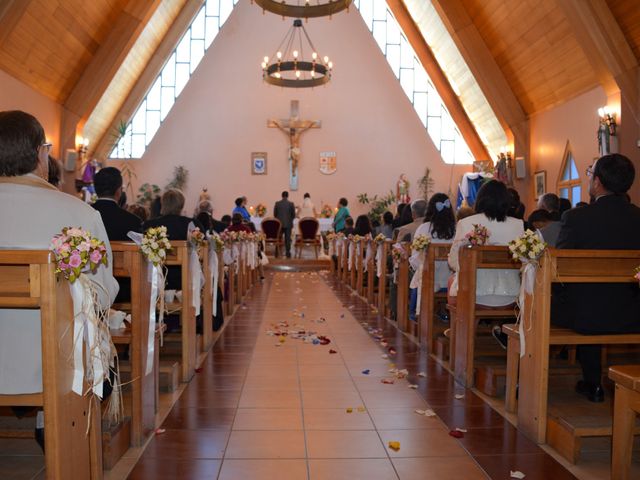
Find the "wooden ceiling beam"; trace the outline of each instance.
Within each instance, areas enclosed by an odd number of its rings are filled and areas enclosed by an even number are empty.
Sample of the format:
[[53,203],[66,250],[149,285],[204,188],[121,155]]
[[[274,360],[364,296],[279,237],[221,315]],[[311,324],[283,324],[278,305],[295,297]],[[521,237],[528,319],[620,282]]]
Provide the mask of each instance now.
[[97,158],[108,158],[113,142],[112,133],[120,123],[129,121],[151,87],[173,51],[189,26],[203,5],[205,0],[187,0],[184,6],[167,32],[131,91],[123,103],[106,133],[96,142],[93,156]]
[[430,78],[466,142],[476,160],[485,160],[490,158],[489,152],[481,140],[476,129],[467,114],[459,98],[454,91],[419,29],[402,0],[386,0],[389,7]]
[[441,18],[453,40],[506,133],[513,140],[515,154],[529,156],[529,133],[527,113],[525,112],[469,14],[460,0],[432,0],[432,4]]

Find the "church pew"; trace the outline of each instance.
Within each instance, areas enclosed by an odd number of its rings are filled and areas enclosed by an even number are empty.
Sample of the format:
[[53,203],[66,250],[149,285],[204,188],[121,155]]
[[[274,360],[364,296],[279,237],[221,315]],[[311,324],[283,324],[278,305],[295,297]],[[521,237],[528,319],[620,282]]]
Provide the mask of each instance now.
[[418,335],[420,342],[426,349],[428,353],[432,353],[435,349],[435,342],[436,336],[434,320],[437,306],[437,301],[442,300],[446,301],[446,293],[438,293],[434,291],[435,277],[435,267],[437,261],[447,261],[451,244],[445,244],[431,243],[425,253],[425,259],[422,274],[422,287],[420,313],[418,320]]
[[[327,242],[330,259],[330,273],[332,276],[337,274],[337,266],[332,255],[332,254],[337,256],[336,243],[336,239],[328,240],[325,236],[325,242]],[[324,254],[324,250],[321,252]]]
[[366,251],[365,249],[366,272],[366,276],[367,282],[365,292],[368,304],[374,308],[376,303],[375,292],[375,277],[376,273],[375,258],[376,245],[373,239],[369,239],[367,243],[367,248],[371,249],[371,253],[367,262],[366,257]]
[[[46,453],[45,451],[46,479],[68,479],[72,478],[98,480],[102,478],[101,423],[97,414],[90,415],[90,411],[99,412],[100,407],[94,396],[80,396],[72,392],[73,365],[70,361],[73,349],[73,336],[68,333],[73,330],[73,306],[68,282],[55,275],[55,265],[50,262],[50,252],[39,250],[0,250],[0,308],[24,308],[41,310],[42,368],[43,391],[39,393],[16,395],[0,395],[0,406],[27,406],[42,407],[44,411]],[[89,436],[87,433],[87,421],[91,422]],[[74,455],[69,455],[71,447]]]
[[211,255],[217,255],[219,263],[222,260],[208,242],[201,250],[203,273],[205,280],[202,296],[202,304],[201,308],[202,318],[202,353],[204,354],[209,351],[213,343],[213,322],[212,318],[213,312],[213,290],[212,273],[210,270],[209,261]]
[[494,319],[503,320],[515,317],[515,310],[513,306],[507,306],[503,308],[486,309],[478,308],[476,301],[477,269],[520,269],[520,263],[513,261],[507,246],[486,246],[484,247],[461,247],[459,253],[458,291],[456,305],[447,305],[451,314],[450,327],[450,365],[457,380],[467,387],[472,387],[474,383],[474,364],[476,335],[479,319]]
[[225,312],[227,316],[231,316],[235,312],[236,302],[236,278],[235,263],[230,264],[225,267],[227,275],[227,282],[228,294],[226,298],[225,297],[226,312]]
[[631,465],[634,434],[634,426],[637,417],[640,413],[640,365],[629,365],[625,366],[613,366],[609,368],[609,378],[615,382],[615,394],[611,472],[611,479],[627,480],[631,478],[629,470]]
[[192,302],[192,291],[191,287],[192,279],[189,264],[190,249],[193,248],[189,242],[185,241],[171,241],[172,249],[167,253],[166,262],[166,266],[179,266],[181,270],[182,283],[181,287],[182,295],[182,301],[178,304],[168,306],[169,309],[179,311],[180,317],[181,332],[180,336],[181,376],[182,382],[189,382],[195,373],[197,350],[195,311]]
[[156,307],[150,304],[151,285],[149,277],[149,264],[140,251],[139,246],[131,242],[110,242],[113,254],[113,271],[115,276],[131,278],[131,301],[129,305],[114,305],[115,309],[128,311],[131,315],[131,326],[124,331],[112,331],[112,337],[115,344],[128,343],[131,368],[132,419],[131,428],[131,445],[136,447],[142,445],[147,437],[152,433],[155,427],[155,392],[158,387],[156,383],[156,370],[158,366],[154,364],[150,373],[146,375],[149,334],[149,321],[150,309]]
[[406,254],[400,261],[397,267],[396,277],[397,293],[396,297],[397,301],[396,308],[396,319],[398,327],[401,331],[407,333],[411,331],[409,317],[409,263],[408,258],[411,254],[411,242],[399,242],[402,246]]
[[349,257],[348,253],[349,247],[349,242],[348,238],[344,238],[343,243],[342,252],[343,250],[342,259],[342,274],[341,278],[342,282],[346,285],[348,284],[349,276]]
[[519,385],[519,390],[517,410],[518,416],[518,428],[531,439],[539,443],[545,443],[547,439],[549,353],[550,345],[612,344],[640,344],[640,334],[596,335],[582,335],[568,329],[552,327],[550,322],[551,306],[551,289],[553,283],[634,283],[638,281],[632,277],[634,270],[640,263],[640,251],[572,250],[549,249],[540,260],[540,266],[537,270],[533,296],[526,294],[523,310],[526,354],[521,359],[519,353],[519,335],[516,327],[504,327],[505,332],[509,335],[507,379],[508,396],[514,396],[515,382]]
[[391,240],[385,240],[382,244],[382,250],[381,271],[380,276],[378,279],[378,295],[377,304],[379,312],[383,317],[387,317],[388,287],[387,276],[388,272],[387,263],[387,258],[389,254],[389,250],[391,245]]
[[356,254],[355,260],[356,278],[355,290],[360,296],[364,297],[364,256],[366,249],[366,242],[363,240],[356,244],[355,254]]
[[353,290],[357,290],[356,280],[357,282],[357,264],[358,250],[356,242],[351,239],[350,238],[349,242],[349,247],[352,252],[349,259],[349,274],[348,283],[349,287]]

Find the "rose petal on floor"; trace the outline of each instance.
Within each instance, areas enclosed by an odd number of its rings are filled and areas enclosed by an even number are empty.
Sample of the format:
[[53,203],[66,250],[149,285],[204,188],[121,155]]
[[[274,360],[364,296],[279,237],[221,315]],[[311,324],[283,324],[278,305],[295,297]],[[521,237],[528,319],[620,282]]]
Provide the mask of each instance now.
[[389,448],[397,452],[398,451],[400,450],[400,442],[398,441],[389,441],[388,444]]
[[510,477],[512,478],[521,479],[525,478],[525,474],[519,471],[510,471]]
[[453,430],[449,432],[449,435],[455,438],[462,438],[464,437],[464,433],[456,430]]

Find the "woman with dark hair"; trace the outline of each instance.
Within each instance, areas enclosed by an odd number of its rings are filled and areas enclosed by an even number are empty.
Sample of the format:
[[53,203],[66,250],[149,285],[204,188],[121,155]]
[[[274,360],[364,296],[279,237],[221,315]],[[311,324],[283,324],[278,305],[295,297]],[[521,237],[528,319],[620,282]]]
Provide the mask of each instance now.
[[383,223],[377,229],[377,233],[383,234],[387,239],[391,239],[393,236],[393,214],[389,211],[385,211],[382,217]]
[[361,215],[357,217],[354,230],[354,235],[364,236],[372,233],[372,229],[370,220],[367,215]]
[[48,157],[48,183],[59,189],[62,177],[62,171],[61,167],[60,162],[50,155]]
[[[489,232],[488,245],[506,245],[512,240],[520,236],[524,232],[522,220],[508,216],[510,201],[509,194],[504,183],[496,180],[490,180],[481,187],[476,198],[475,208],[476,214],[465,218],[458,222],[452,247],[449,256],[449,265],[455,271],[449,290],[449,301],[455,303],[458,289],[457,273],[459,269],[458,253],[460,248],[467,244],[466,235],[474,230],[475,225],[485,226]],[[518,271],[511,269],[479,269],[477,276],[477,283],[476,298],[478,304],[488,306],[502,306],[512,304],[519,294],[520,281]]]
[[396,215],[393,220],[392,225],[394,230],[401,227],[402,226],[401,221],[402,215],[405,209],[407,209],[408,205],[404,203],[399,203],[397,206]]
[[402,239],[398,237],[401,228],[413,222],[413,217],[411,205],[406,204],[402,209],[398,222],[394,223],[394,227],[393,238],[395,240],[401,241]]
[[[432,196],[427,206],[424,223],[417,228],[413,238],[422,235],[427,236],[434,243],[452,243],[455,234],[456,222],[450,199],[443,193],[437,193]],[[410,318],[414,320],[417,305],[418,291],[422,286],[423,259],[419,252],[414,251],[409,260],[411,266],[415,272],[410,282]],[[435,267],[435,276],[434,291],[446,290],[449,277],[451,273],[447,261],[437,261]]]
[[521,202],[519,194],[514,188],[509,187],[507,190],[509,197],[509,209],[507,214],[512,217],[524,220],[525,207],[523,203]]

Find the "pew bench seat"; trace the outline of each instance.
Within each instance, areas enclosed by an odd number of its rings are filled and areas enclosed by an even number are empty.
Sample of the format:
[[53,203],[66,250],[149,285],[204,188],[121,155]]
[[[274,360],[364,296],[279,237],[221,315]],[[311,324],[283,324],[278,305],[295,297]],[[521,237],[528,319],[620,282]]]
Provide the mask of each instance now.
[[[626,365],[624,366],[613,366],[609,368],[609,378],[616,384],[615,393],[612,451],[611,478],[626,480],[631,478],[630,469],[633,447],[633,436],[639,434],[637,416],[640,412],[640,365]],[[636,429],[631,427],[635,424]]]

